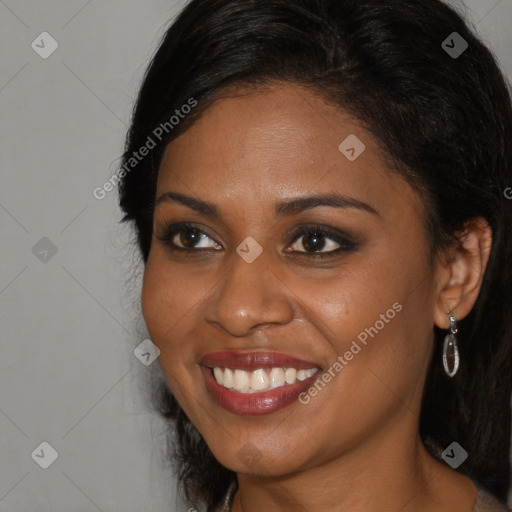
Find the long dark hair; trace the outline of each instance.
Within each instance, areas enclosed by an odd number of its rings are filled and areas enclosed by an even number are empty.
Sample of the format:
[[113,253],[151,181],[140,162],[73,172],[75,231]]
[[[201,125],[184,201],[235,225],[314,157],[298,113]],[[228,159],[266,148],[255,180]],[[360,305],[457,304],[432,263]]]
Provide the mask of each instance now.
[[[355,116],[375,138],[396,169],[416,189],[422,190],[427,213],[426,223],[432,254],[438,254],[470,218],[485,217],[493,231],[491,255],[476,306],[459,324],[460,370],[452,381],[446,377],[440,363],[443,332],[434,326],[436,343],[424,391],[419,431],[428,450],[439,459],[442,449],[455,440],[470,453],[459,470],[505,501],[510,479],[510,439],[512,375],[512,239],[505,230],[512,225],[512,203],[503,194],[512,184],[512,108],[509,88],[493,56],[460,15],[439,0],[192,0],[168,29],[146,73],[135,108],[123,155],[119,201],[124,214],[123,221],[134,221],[136,243],[146,263],[151,243],[153,210],[159,166],[165,146],[194,123],[223,87],[235,84],[263,85],[283,81],[302,85]],[[236,475],[218,463],[167,387],[164,382],[154,396],[158,409],[170,422],[177,435],[174,455],[183,487],[190,502],[215,507]],[[143,159],[131,160],[140,147],[153,146]],[[469,45],[459,56],[447,49],[462,49],[460,38]],[[177,109],[182,115],[170,122]]]

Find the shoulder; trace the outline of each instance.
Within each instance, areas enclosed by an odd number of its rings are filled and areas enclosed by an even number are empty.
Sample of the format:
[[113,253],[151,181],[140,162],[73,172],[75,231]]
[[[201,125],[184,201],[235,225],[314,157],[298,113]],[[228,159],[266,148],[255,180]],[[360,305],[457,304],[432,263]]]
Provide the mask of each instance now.
[[477,492],[477,498],[475,502],[474,506],[471,512],[510,512],[510,509],[506,505],[506,504],[499,500],[491,494],[474,482]]

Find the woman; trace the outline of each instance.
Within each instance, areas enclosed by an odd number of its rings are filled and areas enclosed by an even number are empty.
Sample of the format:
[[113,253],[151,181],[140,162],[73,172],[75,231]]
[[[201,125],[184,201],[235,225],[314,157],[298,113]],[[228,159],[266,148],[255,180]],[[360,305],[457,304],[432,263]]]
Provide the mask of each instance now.
[[178,475],[188,498],[195,507],[234,512],[275,511],[503,511],[509,485],[512,302],[511,241],[512,208],[503,192],[512,184],[512,107],[507,85],[492,56],[454,10],[436,0],[192,0],[168,30],[146,74],[134,112],[121,171],[120,203],[126,221],[133,221],[145,266],[141,309],[153,343],[160,349],[159,363],[166,381],[159,396],[161,411],[176,428]]

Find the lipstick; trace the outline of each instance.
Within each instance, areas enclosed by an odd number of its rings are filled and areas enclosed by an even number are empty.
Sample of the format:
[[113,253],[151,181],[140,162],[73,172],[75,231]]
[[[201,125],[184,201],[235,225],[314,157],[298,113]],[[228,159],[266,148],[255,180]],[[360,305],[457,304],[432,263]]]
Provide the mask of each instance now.
[[208,391],[215,402],[230,412],[241,415],[260,415],[267,414],[277,411],[294,403],[299,395],[308,388],[320,373],[320,366],[315,362],[307,361],[277,352],[254,352],[224,351],[207,354],[201,359],[201,369]]

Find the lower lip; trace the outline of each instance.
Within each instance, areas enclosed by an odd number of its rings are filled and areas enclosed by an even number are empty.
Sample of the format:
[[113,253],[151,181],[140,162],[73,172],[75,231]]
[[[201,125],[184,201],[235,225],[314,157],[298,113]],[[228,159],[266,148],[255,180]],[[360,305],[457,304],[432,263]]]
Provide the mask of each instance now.
[[230,412],[241,415],[259,415],[268,414],[277,411],[286,407],[297,401],[298,396],[310,386],[320,373],[319,371],[309,378],[291,385],[288,385],[267,391],[251,393],[243,393],[234,391],[226,388],[218,383],[215,379],[210,368],[201,365],[201,369],[206,382],[207,387],[214,400],[222,407]]

